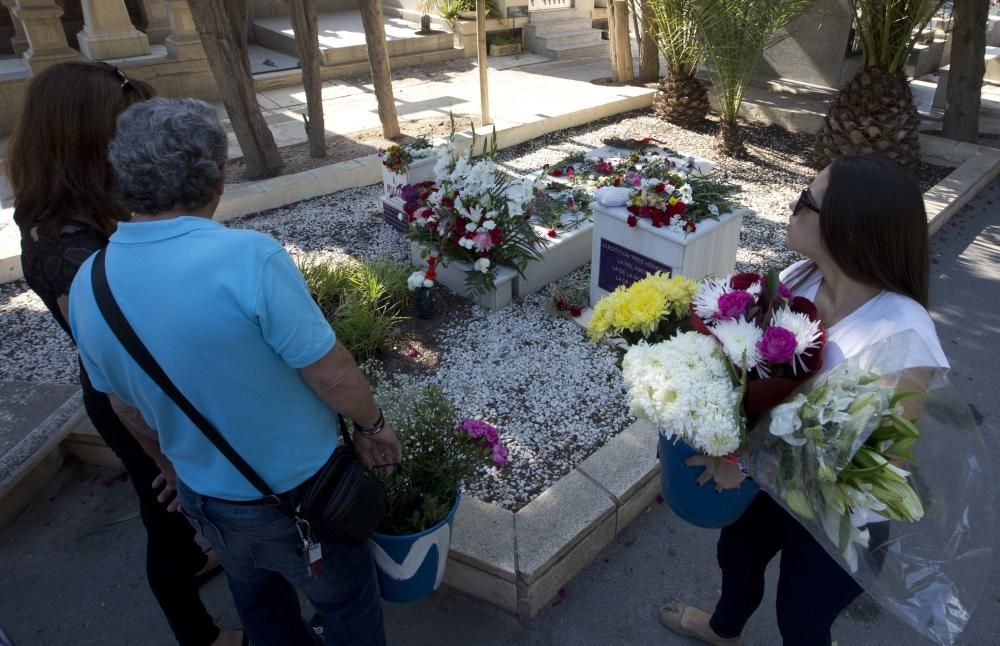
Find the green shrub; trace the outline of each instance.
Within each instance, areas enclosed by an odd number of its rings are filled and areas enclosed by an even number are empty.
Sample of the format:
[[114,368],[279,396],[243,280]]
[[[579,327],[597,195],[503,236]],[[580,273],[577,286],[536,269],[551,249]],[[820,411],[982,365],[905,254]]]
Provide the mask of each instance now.
[[407,283],[408,269],[388,260],[367,263],[356,261],[336,264],[311,260],[299,262],[299,268],[313,297],[336,333],[338,339],[359,362],[376,354],[396,323],[404,318],[401,314],[409,297]]

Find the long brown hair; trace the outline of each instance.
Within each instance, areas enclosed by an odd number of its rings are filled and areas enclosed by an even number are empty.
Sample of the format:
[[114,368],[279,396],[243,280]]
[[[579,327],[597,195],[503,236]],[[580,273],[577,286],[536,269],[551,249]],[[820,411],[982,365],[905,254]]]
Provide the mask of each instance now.
[[70,62],[53,66],[41,72],[31,81],[21,115],[8,145],[6,169],[15,197],[15,221],[23,235],[36,226],[40,236],[55,237],[69,218],[86,218],[109,235],[129,213],[117,203],[114,194],[114,176],[107,158],[108,145],[114,133],[117,116],[133,103],[150,98],[155,93],[149,85],[137,80],[125,80],[114,67],[102,63]]
[[929,286],[929,247],[927,222],[922,193],[917,183],[898,166],[884,159],[865,156],[850,156],[837,159],[829,166],[829,181],[821,207],[820,230],[822,244],[841,270],[854,280],[907,296],[927,307]]

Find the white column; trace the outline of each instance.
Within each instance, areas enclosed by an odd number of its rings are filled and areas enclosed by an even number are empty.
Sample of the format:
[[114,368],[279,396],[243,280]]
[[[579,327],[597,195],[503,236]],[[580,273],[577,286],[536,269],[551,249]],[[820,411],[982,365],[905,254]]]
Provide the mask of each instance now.
[[69,47],[60,19],[64,10],[53,0],[14,0],[12,12],[15,21],[20,21],[24,35],[28,43],[28,48],[22,55],[31,72],[38,72],[56,63],[79,59],[79,53]]
[[164,0],[143,0],[142,7],[145,18],[146,24],[143,30],[152,44],[163,43],[166,38],[171,32],[170,24]]
[[187,0],[164,0],[170,25],[170,33],[165,42],[170,56],[179,59],[205,58],[206,55],[192,15]]
[[149,55],[151,51],[147,36],[135,28],[131,21],[123,0],[82,0],[81,6],[83,11],[85,26],[77,35],[81,53],[87,58],[95,61]]
[[14,9],[16,5],[16,0],[0,0],[0,4],[8,8],[15,33],[10,41],[13,49],[13,53],[17,56],[21,56],[28,48],[28,44],[23,25],[21,21],[14,13]]

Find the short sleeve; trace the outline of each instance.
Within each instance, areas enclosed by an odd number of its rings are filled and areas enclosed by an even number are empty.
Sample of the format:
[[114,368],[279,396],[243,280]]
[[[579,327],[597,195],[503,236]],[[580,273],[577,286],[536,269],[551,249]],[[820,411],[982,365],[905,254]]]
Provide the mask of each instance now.
[[335,334],[310,294],[301,274],[288,254],[282,249],[271,253],[264,261],[253,310],[265,340],[278,355],[292,368],[299,369],[314,363],[331,350],[335,342]]

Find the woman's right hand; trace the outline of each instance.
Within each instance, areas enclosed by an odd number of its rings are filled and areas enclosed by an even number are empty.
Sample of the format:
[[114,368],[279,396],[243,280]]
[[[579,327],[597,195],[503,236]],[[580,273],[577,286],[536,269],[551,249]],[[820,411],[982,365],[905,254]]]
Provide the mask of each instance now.
[[711,480],[716,482],[715,490],[719,493],[726,489],[738,489],[747,476],[742,473],[737,465],[714,457],[702,456],[692,456],[685,461],[686,465],[690,467],[704,466],[704,470],[698,477],[696,481],[699,486],[703,486]]

